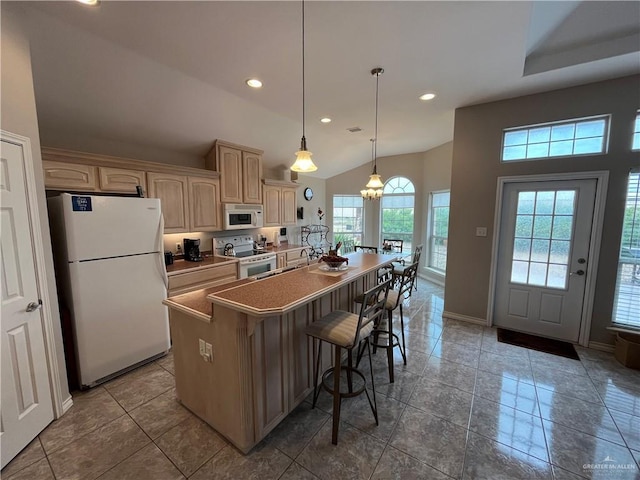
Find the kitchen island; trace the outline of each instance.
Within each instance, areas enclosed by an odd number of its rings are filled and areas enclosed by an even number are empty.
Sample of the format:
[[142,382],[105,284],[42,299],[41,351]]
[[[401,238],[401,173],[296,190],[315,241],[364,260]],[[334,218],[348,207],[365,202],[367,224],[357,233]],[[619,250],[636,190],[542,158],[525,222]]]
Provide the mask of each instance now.
[[[353,310],[353,297],[376,284],[376,270],[394,260],[386,255],[358,253],[349,255],[348,269],[339,272],[325,271],[323,263],[311,265],[260,280],[242,280],[169,298],[164,302],[169,308],[174,357],[177,396],[181,403],[214,428],[245,454],[286,417],[313,389],[313,358],[314,342],[304,334],[307,324],[336,309]],[[331,365],[330,345],[325,344],[324,369]]]

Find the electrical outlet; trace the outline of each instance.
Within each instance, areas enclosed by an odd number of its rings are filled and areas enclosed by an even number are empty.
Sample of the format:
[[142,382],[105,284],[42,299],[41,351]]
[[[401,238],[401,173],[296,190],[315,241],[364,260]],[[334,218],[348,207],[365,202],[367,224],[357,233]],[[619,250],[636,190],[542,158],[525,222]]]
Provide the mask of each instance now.
[[182,244],[178,242],[177,244],[176,242],[176,251],[179,252],[182,250]]
[[206,352],[206,344],[204,340],[203,339],[199,339],[199,354],[202,356],[204,356]]
[[208,362],[212,362],[213,360],[213,355],[212,344],[208,343],[206,343],[205,346],[206,353],[205,354],[205,360]]

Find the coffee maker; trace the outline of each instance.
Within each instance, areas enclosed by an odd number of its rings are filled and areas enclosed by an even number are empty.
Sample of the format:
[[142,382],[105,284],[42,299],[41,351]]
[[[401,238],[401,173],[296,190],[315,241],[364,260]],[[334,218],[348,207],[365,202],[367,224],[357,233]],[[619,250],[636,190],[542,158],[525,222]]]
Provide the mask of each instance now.
[[187,261],[198,262],[203,260],[203,259],[200,253],[200,239],[183,239],[183,243],[184,259]]

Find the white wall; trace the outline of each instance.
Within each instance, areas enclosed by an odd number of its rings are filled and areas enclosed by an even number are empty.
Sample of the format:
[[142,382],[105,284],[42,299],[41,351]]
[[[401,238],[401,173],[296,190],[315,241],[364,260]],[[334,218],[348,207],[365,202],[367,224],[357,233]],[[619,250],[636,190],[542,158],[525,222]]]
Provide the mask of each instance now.
[[66,380],[66,370],[55,278],[46,204],[36,107],[32,76],[29,42],[23,26],[23,13],[19,6],[6,2],[0,2],[1,22],[1,57],[2,61],[0,83],[0,116],[2,129],[29,138],[31,143],[36,183],[42,238],[45,254],[46,284],[51,304],[43,307],[50,309],[54,325],[54,337],[59,374],[63,381],[62,390],[62,402],[70,397]]

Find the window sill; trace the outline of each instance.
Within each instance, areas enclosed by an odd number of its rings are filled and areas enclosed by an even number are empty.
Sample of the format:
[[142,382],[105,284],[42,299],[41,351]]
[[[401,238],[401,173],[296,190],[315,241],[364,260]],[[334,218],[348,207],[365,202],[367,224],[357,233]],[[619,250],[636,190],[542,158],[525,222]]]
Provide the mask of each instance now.
[[609,329],[610,330],[618,332],[622,332],[634,334],[640,334],[640,327],[631,326],[629,325],[617,324],[613,324],[605,328]]

